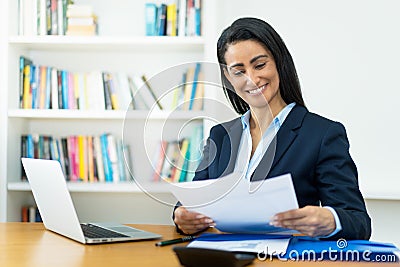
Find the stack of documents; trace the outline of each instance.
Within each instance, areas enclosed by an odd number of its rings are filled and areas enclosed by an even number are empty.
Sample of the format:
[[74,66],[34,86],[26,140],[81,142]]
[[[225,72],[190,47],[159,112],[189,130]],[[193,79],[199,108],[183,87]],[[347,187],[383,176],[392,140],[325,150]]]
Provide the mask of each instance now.
[[188,247],[204,248],[211,249],[223,250],[235,252],[247,252],[261,254],[269,254],[273,252],[274,254],[278,253],[284,255],[286,252],[291,236],[287,235],[280,235],[272,234],[274,235],[251,234],[210,234],[206,233],[201,235],[189,244]]
[[295,233],[295,231],[270,225],[269,223],[273,215],[280,212],[298,208],[298,204],[292,181],[291,175],[287,174],[273,178],[255,182],[250,182],[242,177],[242,174],[236,173],[231,174],[217,179],[189,182],[176,184],[171,190],[177,199],[189,210],[203,214],[213,219],[216,224],[216,228],[222,232],[237,233],[288,233],[286,234]]

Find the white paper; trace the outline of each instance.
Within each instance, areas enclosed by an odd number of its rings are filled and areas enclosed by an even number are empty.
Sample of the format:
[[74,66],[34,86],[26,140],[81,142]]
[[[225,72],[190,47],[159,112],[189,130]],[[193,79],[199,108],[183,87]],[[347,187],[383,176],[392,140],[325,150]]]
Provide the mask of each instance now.
[[187,246],[190,247],[202,248],[223,250],[235,252],[249,252],[261,254],[265,254],[274,255],[281,254],[281,255],[285,254],[290,240],[290,238],[283,238],[281,239],[267,239],[251,240],[229,241],[193,241]]
[[275,227],[269,224],[271,217],[277,213],[298,208],[297,200],[290,174],[279,176],[256,182],[249,182],[238,173],[234,173],[217,179],[181,183],[171,188],[172,192],[179,201],[189,210],[198,212],[212,218],[216,224],[216,228],[223,232],[240,233],[267,233],[278,232],[295,233],[283,228]]

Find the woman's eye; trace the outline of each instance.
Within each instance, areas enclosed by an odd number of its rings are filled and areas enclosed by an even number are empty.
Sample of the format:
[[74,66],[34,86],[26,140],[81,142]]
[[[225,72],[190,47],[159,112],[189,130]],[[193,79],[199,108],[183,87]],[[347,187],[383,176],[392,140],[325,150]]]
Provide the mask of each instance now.
[[244,70],[232,69],[230,72],[231,75],[234,76],[242,76],[244,74]]
[[234,76],[240,76],[244,74],[244,71],[236,71],[232,74],[234,74]]
[[266,64],[267,63],[260,63],[256,65],[255,68],[258,69],[262,69]]

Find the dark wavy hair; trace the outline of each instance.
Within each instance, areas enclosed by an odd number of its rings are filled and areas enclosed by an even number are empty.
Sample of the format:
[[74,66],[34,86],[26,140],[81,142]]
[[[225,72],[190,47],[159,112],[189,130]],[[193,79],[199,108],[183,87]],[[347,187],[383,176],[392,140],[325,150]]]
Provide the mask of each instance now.
[[292,57],[284,42],[277,32],[266,22],[260,19],[247,17],[238,19],[230,26],[224,30],[218,40],[217,47],[217,55],[220,67],[221,77],[223,88],[225,95],[228,99],[237,113],[244,114],[249,108],[248,104],[236,94],[233,87],[226,77],[223,70],[226,68],[225,54],[229,46],[238,42],[248,40],[253,40],[258,42],[268,49],[273,56],[280,79],[280,83],[279,87],[282,98],[288,104],[294,102],[301,106],[305,106],[302,96],[300,84]]

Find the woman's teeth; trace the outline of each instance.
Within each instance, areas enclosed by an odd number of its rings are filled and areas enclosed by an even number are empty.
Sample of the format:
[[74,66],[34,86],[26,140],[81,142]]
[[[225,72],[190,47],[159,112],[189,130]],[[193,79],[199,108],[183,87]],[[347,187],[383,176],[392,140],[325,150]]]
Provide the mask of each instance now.
[[247,91],[251,94],[258,94],[264,89],[265,85],[263,86],[253,90]]

